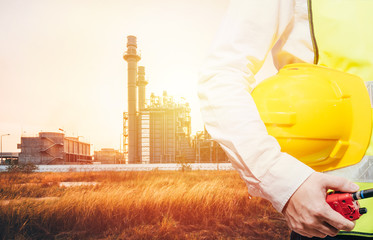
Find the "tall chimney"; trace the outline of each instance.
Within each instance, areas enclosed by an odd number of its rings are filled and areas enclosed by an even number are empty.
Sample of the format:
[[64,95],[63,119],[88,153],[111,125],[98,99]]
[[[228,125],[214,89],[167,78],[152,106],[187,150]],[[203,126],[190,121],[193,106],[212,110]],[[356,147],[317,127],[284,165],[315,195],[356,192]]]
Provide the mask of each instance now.
[[137,84],[138,88],[138,105],[139,111],[143,110],[145,107],[145,88],[148,83],[145,79],[145,67],[143,66],[139,66],[138,69],[138,80]]
[[135,36],[127,36],[127,50],[123,56],[124,60],[128,62],[128,136],[129,134],[128,143],[128,163],[137,163],[137,131],[136,121],[137,123],[136,110],[137,99],[136,92],[137,68],[137,64],[141,57],[137,53],[137,41]]

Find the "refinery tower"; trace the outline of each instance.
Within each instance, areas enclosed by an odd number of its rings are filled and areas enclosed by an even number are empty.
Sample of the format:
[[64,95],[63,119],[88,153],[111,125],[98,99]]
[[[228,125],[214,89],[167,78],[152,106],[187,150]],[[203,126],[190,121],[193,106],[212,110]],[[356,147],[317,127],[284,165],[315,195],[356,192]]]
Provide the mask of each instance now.
[[191,127],[190,108],[188,103],[174,101],[173,97],[167,95],[166,90],[161,97],[151,94],[150,98],[146,100],[146,86],[148,82],[145,77],[145,67],[137,65],[141,58],[137,51],[137,40],[135,36],[127,36],[127,50],[124,54],[123,58],[128,64],[128,112],[124,112],[123,117],[123,147],[126,160],[129,163],[161,163],[184,162],[195,162],[196,156],[196,152],[191,146]]

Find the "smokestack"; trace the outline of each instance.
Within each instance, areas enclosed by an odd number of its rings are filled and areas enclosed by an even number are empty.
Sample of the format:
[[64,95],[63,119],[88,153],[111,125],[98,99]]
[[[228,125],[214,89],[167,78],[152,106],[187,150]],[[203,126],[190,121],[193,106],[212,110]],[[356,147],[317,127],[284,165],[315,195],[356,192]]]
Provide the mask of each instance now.
[[137,64],[141,57],[137,53],[137,40],[135,36],[127,36],[127,50],[123,56],[124,60],[128,62],[128,136],[129,134],[128,143],[128,163],[137,163],[137,140],[136,123],[137,122],[136,115],[136,107],[137,101],[136,91],[137,69]]
[[138,105],[139,111],[143,110],[145,107],[145,88],[148,83],[145,79],[145,67],[143,66],[139,66],[138,69],[138,80],[137,84],[138,88]]

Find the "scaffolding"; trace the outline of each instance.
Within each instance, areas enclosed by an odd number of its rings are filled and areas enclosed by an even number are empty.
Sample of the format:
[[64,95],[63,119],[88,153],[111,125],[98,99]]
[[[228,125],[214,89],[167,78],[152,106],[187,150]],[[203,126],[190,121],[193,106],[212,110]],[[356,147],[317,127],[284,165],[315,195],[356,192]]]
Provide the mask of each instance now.
[[[129,161],[128,160],[128,135],[129,137],[128,128],[128,112],[124,112],[123,115],[123,153],[125,161]],[[127,163],[129,162],[125,162]]]
[[139,138],[139,147],[140,151],[139,155],[142,163],[150,163],[150,115],[148,111],[144,111],[140,113],[139,118],[141,129]]
[[[191,132],[190,109],[189,104],[184,101],[176,101],[164,91],[162,98],[151,93],[150,99],[141,111],[137,112],[137,120],[138,124],[137,135],[137,158],[139,163],[163,163],[186,162],[195,162],[195,151],[191,146],[191,140],[190,136]],[[128,123],[127,119],[128,114],[124,112],[123,123],[123,147],[125,155],[128,148]]]

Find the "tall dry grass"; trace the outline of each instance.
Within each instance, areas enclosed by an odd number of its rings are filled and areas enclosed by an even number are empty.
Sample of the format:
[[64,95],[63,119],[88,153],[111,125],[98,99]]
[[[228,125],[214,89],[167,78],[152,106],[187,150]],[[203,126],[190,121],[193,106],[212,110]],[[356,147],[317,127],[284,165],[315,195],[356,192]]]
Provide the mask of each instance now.
[[[274,210],[267,201],[257,198],[250,198],[243,182],[235,172],[200,171],[192,172],[109,172],[87,173],[64,173],[0,174],[0,200],[12,200],[0,206],[0,238],[5,239],[162,239],[288,239],[289,232],[281,215]],[[59,187],[58,183],[66,181],[93,181],[101,183],[94,186],[66,187]],[[56,197],[38,201],[34,199],[42,197]]]

